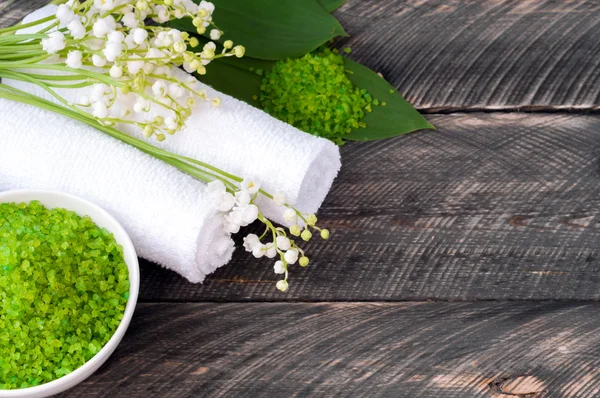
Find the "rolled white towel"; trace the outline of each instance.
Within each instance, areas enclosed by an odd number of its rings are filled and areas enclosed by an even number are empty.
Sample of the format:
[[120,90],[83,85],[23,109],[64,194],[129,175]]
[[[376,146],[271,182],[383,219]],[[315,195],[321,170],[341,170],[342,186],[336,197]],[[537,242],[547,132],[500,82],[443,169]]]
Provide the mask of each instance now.
[[140,256],[174,270],[193,282],[200,282],[210,273],[230,260],[233,250],[232,238],[222,230],[222,217],[216,209],[215,197],[206,191],[206,185],[162,162],[85,124],[36,107],[0,98],[0,191],[23,188],[53,189],[78,195],[97,204],[112,214],[128,232]]
[[[200,83],[201,88],[205,89],[210,97],[219,97],[222,101],[220,108],[213,108],[206,102],[199,104],[188,120],[185,128],[161,143],[151,140],[153,144],[171,152],[200,160],[240,177],[249,177],[261,181],[263,188],[272,193],[285,193],[288,202],[304,213],[316,213],[324,200],[341,166],[339,148],[328,140],[310,135],[274,118],[260,110]],[[269,218],[282,224],[287,224],[283,217],[284,209],[264,197],[258,200],[263,213]],[[30,83],[5,79],[5,83],[49,100],[58,101],[44,90]],[[90,96],[90,88],[78,89],[56,89],[61,96],[71,102],[75,102],[84,95]],[[56,13],[56,6],[48,5],[27,16],[23,22],[28,23]],[[118,128],[139,137],[144,137],[138,128],[127,125]],[[186,73],[176,68],[173,75],[181,79],[188,77]],[[31,33],[40,27],[19,30],[19,33]],[[150,114],[160,112],[154,105]]]

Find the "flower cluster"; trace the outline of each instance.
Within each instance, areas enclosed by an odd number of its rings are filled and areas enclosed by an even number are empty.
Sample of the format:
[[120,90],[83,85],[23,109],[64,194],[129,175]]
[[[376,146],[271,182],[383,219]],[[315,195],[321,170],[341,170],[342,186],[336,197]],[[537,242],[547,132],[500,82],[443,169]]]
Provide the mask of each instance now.
[[[284,274],[284,279],[278,281],[276,287],[283,292],[288,291],[288,266],[298,263],[302,267],[308,266],[310,260],[303,249],[297,245],[293,237],[298,237],[307,242],[314,236],[310,229],[317,231],[324,240],[329,239],[329,230],[317,227],[317,217],[313,214],[304,214],[286,203],[286,195],[282,193],[272,195],[260,189],[260,182],[254,179],[243,179],[237,187],[234,183],[227,186],[220,180],[216,180],[208,184],[209,192],[218,197],[219,206],[218,210],[224,213],[224,230],[229,233],[238,233],[241,227],[249,225],[257,219],[265,225],[265,231],[260,237],[255,234],[248,234],[244,239],[244,249],[257,258],[279,258],[274,264],[274,273],[279,274]],[[265,217],[261,213],[255,202],[259,195],[263,195],[271,199],[278,205],[285,209],[284,216],[286,221],[293,224],[287,230],[281,227],[276,227]],[[271,238],[271,242],[263,243],[265,238]]]
[[[67,105],[81,108],[90,112],[105,125],[120,123],[133,124],[141,128],[147,137],[155,136],[160,142],[166,138],[165,134],[173,134],[183,128],[197,101],[207,99],[206,92],[197,87],[197,82],[191,75],[189,80],[183,81],[172,76],[172,66],[181,66],[189,73],[206,74],[206,65],[216,58],[232,56],[243,57],[245,50],[243,46],[234,46],[230,40],[224,41],[222,53],[216,54],[216,43],[209,41],[201,47],[198,39],[178,30],[155,25],[146,25],[145,20],[151,20],[159,24],[185,17],[191,18],[199,33],[204,33],[210,28],[210,37],[215,41],[223,35],[212,20],[214,4],[202,0],[198,6],[190,0],[89,0],[82,2],[71,0],[58,7],[52,29],[41,41],[42,48],[49,56],[43,62],[66,64],[70,77],[79,76],[85,84],[94,84],[91,96],[78,99],[78,103]],[[219,98],[213,98],[212,105],[219,106],[221,102]],[[150,111],[151,106],[159,110],[160,115]]]
[[[285,194],[272,194],[262,189],[258,180],[243,179],[198,160],[171,153],[121,131],[116,125],[123,123],[133,124],[141,128],[147,137],[155,136],[159,141],[181,129],[198,99],[208,99],[193,76],[179,77],[174,66],[181,66],[188,72],[206,73],[205,66],[215,58],[231,56],[243,57],[245,48],[225,40],[221,54],[216,54],[216,45],[209,41],[200,48],[199,40],[177,30],[143,23],[149,19],[161,23],[177,18],[190,17],[199,34],[208,33],[213,40],[220,39],[222,33],[212,21],[213,4],[205,1],[197,5],[187,0],[69,0],[58,7],[56,14],[31,23],[0,29],[0,77],[21,80],[37,84],[59,100],[58,104],[0,83],[0,97],[35,105],[83,122],[111,136],[137,148],[208,184],[208,188],[216,197],[223,220],[223,231],[232,234],[257,220],[266,226],[263,235],[250,234],[244,238],[244,248],[258,258],[264,257],[275,259],[274,272],[285,276],[276,283],[280,291],[288,290],[288,273],[291,265],[307,266],[310,260],[296,241],[309,241],[316,231],[323,239],[328,239],[329,231],[316,226],[316,215],[302,213],[288,203]],[[258,199],[270,199],[281,207],[289,228],[277,227],[262,214]],[[62,98],[55,88],[89,88],[72,103]],[[18,30],[36,27],[37,33],[14,34]],[[220,106],[220,98],[211,99],[214,106]]]

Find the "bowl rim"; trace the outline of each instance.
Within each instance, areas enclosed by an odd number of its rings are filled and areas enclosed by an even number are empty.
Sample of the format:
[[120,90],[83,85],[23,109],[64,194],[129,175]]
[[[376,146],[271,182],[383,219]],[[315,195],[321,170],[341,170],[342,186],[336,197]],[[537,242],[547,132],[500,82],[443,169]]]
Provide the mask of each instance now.
[[[130,284],[129,296],[123,316],[116,330],[108,341],[93,357],[80,367],[70,373],[59,378],[37,386],[6,390],[0,389],[0,398],[8,398],[43,397],[64,391],[80,383],[92,374],[108,359],[122,339],[132,318],[138,300],[140,278],[139,263],[136,251],[130,237],[120,223],[109,213],[99,206],[81,197],[60,191],[36,189],[17,189],[0,192],[0,203],[13,203],[11,196],[16,196],[14,203],[28,203],[34,200],[39,200],[43,204],[43,199],[36,199],[35,195],[48,196],[66,200],[63,208],[81,214],[69,207],[69,203],[77,202],[96,213],[96,219],[90,216],[95,223],[101,222],[97,218],[102,217],[104,222],[112,225],[105,228],[115,236],[115,240],[123,247],[124,259],[128,269]],[[21,195],[31,197],[28,199],[17,199]],[[49,206],[54,209],[60,206]]]

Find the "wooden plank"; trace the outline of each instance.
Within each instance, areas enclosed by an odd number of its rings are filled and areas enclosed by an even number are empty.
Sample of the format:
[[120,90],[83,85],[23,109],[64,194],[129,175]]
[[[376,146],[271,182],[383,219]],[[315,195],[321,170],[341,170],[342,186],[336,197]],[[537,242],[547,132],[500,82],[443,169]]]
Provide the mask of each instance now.
[[456,303],[332,303],[142,304],[138,309],[126,337],[113,356],[101,370],[63,397],[151,398],[178,397],[306,397],[487,398],[588,398],[600,396],[600,304],[571,302],[498,302]]
[[49,3],[49,0],[2,0],[0,3],[0,27],[6,27],[11,26],[21,21],[24,16],[33,11]]
[[416,106],[431,112],[453,110],[457,108],[538,108],[597,109],[600,92],[600,43],[596,39],[600,34],[600,3],[596,1],[524,0],[349,0],[336,14],[351,37],[339,45],[353,48],[352,58],[380,72]]
[[562,114],[495,114],[452,115],[429,117],[438,130],[376,142],[343,146],[343,168],[319,215],[321,223],[333,232],[329,242],[316,240],[307,246],[312,262],[305,270],[295,266],[291,271],[290,290],[284,295],[273,288],[277,277],[272,271],[272,260],[257,260],[241,250],[235,253],[233,262],[219,270],[201,285],[190,284],[176,274],[143,263],[141,298],[148,301],[245,300],[301,300],[305,301],[342,300],[400,300],[581,299],[600,299],[600,167],[600,117]]

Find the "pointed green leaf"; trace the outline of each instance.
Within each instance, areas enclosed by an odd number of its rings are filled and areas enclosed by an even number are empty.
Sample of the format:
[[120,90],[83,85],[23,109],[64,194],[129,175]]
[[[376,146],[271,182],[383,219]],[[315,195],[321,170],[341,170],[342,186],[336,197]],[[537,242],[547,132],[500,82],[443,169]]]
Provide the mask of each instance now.
[[[213,19],[217,25],[224,33],[220,41],[231,40],[236,44],[242,44],[246,49],[246,54],[251,57],[268,60],[276,60],[299,57],[317,48],[332,38],[346,35],[339,22],[316,0],[214,0],[215,8]],[[171,27],[190,32],[196,31],[189,18],[170,22]]]
[[319,1],[328,12],[332,12],[334,11],[342,5],[344,4],[345,0],[319,0]]
[[253,71],[260,70],[265,71],[270,70],[276,61],[270,61],[247,57],[239,58],[222,58],[214,60],[206,67],[207,71],[206,75],[195,75],[199,80],[221,92],[243,101],[257,108],[262,109],[259,99],[262,76]]
[[423,129],[435,129],[430,123],[383,78],[368,68],[345,57],[345,63],[349,78],[356,86],[367,89],[373,98],[377,99],[381,104],[385,102],[386,106],[374,106],[372,111],[362,120],[367,124],[366,128],[355,129],[342,138],[349,140],[366,141],[388,138]]

